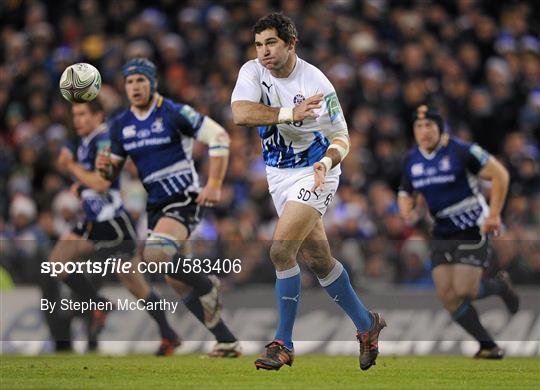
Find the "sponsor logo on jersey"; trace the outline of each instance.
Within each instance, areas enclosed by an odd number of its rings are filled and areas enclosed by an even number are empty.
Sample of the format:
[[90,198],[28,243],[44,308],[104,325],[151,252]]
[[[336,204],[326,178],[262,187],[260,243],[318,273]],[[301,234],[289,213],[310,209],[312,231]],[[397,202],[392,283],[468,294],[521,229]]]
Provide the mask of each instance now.
[[122,134],[124,138],[128,138],[136,136],[136,129],[135,125],[131,125],[123,128],[122,133]]
[[482,148],[479,145],[475,144],[470,147],[470,153],[479,161],[482,166],[486,164],[489,158],[489,154]]
[[137,132],[137,138],[139,138],[140,139],[149,137],[151,135],[151,131],[148,129],[142,129],[138,131]]
[[413,164],[411,168],[411,172],[412,176],[418,176],[423,175],[424,171],[424,168],[422,163],[415,163],[417,164]]
[[329,116],[332,124],[340,117],[341,109],[341,105],[340,107],[339,101],[335,92],[333,92],[323,97],[324,98]]
[[200,117],[200,114],[192,108],[192,107],[188,105],[184,105],[181,109],[180,112],[188,121],[194,128],[197,126],[198,121]]
[[274,85],[272,84],[269,85],[264,81],[263,80],[261,84],[267,88],[268,92],[269,94],[270,92],[270,88]]
[[164,131],[163,120],[163,118],[159,117],[152,123],[151,127],[151,131],[154,133],[160,133]]
[[293,103],[296,105],[298,105],[305,100],[305,97],[301,94],[296,94],[293,99]]

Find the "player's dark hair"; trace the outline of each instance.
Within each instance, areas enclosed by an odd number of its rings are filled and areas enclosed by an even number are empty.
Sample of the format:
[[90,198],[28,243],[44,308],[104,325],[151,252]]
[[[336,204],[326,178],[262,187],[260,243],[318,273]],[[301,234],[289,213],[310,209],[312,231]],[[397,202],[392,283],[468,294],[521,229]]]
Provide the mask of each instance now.
[[104,110],[103,106],[99,100],[98,99],[94,99],[94,100],[88,102],[76,103],[74,104],[83,104],[87,105],[90,110],[93,114],[95,114],[99,112],[104,112]]
[[270,29],[275,29],[279,38],[286,42],[288,44],[292,43],[296,41],[298,36],[296,28],[291,18],[290,18],[280,13],[275,12],[267,15],[259,19],[255,24],[253,28],[253,35],[258,34],[265,30]]

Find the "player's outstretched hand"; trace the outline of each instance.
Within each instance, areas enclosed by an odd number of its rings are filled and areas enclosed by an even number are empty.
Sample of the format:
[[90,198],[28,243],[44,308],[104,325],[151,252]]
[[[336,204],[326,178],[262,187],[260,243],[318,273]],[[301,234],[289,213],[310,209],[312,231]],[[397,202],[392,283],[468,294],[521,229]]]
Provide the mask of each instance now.
[[66,171],[69,169],[69,165],[73,162],[73,155],[69,149],[65,147],[62,147],[58,158],[57,161],[58,168],[64,171]]
[[312,188],[311,189],[312,192],[316,192],[319,188],[322,192],[324,189],[324,185],[326,173],[326,168],[322,163],[318,162],[317,162],[313,165],[314,171],[314,184]]
[[307,118],[317,118],[319,115],[313,111],[321,107],[321,103],[323,98],[323,94],[318,94],[313,96],[312,96],[303,101],[299,104],[293,109],[293,118],[295,122],[302,121]]
[[213,207],[221,198],[221,187],[213,186],[206,184],[206,185],[196,199],[196,203],[203,206],[209,207]]
[[501,227],[501,220],[500,215],[489,215],[484,221],[484,222],[481,227],[482,234],[483,233],[494,233],[496,236],[499,232]]

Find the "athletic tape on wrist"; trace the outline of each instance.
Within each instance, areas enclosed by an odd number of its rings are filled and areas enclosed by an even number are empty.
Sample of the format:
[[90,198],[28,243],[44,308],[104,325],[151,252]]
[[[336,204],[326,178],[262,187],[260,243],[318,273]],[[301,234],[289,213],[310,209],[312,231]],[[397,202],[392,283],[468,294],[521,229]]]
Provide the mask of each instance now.
[[331,158],[326,156],[324,156],[319,162],[324,165],[326,169],[326,173],[328,173],[332,167],[332,165],[333,163]]
[[282,107],[279,112],[278,119],[278,123],[290,123],[294,121],[293,114],[293,108],[287,107]]

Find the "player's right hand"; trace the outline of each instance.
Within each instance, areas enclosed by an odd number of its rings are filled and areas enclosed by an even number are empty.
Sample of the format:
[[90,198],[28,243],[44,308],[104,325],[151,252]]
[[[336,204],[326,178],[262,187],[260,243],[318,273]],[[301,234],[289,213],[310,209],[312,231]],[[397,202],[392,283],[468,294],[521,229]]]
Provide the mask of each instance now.
[[302,121],[307,118],[316,118],[319,116],[314,110],[321,108],[321,103],[323,98],[323,94],[318,94],[308,98],[293,108],[293,118],[295,122]]
[[69,149],[65,147],[62,147],[59,155],[57,160],[57,164],[60,169],[64,171],[70,170],[69,169],[69,165],[73,162],[73,155]]

